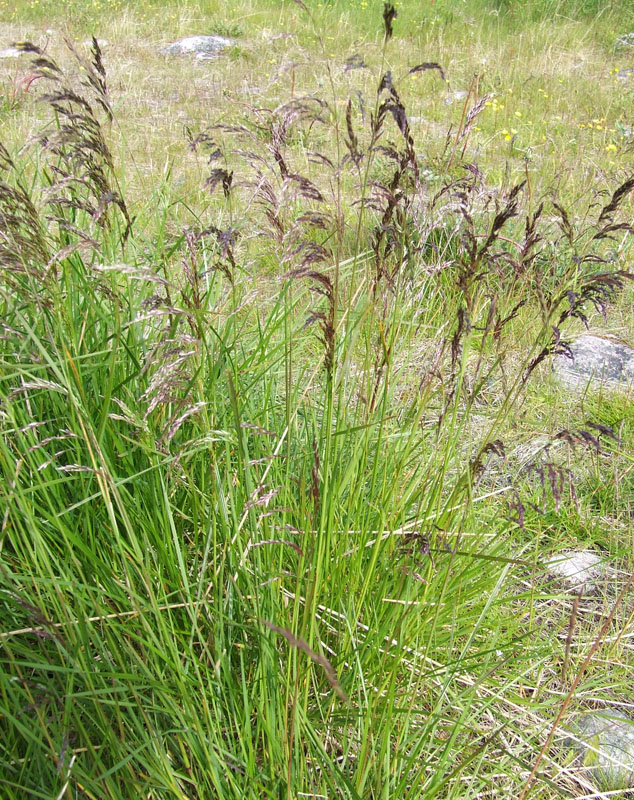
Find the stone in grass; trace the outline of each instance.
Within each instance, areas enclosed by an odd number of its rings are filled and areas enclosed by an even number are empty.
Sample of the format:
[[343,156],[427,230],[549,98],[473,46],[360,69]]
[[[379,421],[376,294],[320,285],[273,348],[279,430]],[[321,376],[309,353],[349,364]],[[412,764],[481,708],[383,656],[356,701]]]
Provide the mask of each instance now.
[[171,43],[160,50],[160,54],[169,56],[188,55],[193,55],[196,60],[207,60],[217,58],[222,52],[236,44],[235,40],[225,37],[217,35],[197,35],[184,38]]
[[571,590],[589,592],[596,590],[598,581],[609,577],[609,570],[603,562],[603,558],[596,552],[589,550],[565,551],[557,554],[546,562],[546,568],[554,577],[558,578]]
[[456,90],[446,95],[445,100],[445,105],[451,105],[456,102],[460,102],[464,101],[467,97],[469,93],[465,90]]
[[584,773],[602,792],[618,791],[634,787],[634,720],[622,712],[610,709],[606,711],[585,713],[579,716],[569,728],[569,735],[564,743],[568,749],[576,753],[576,761],[582,765]]
[[[97,42],[101,50],[109,45],[109,40],[105,39],[98,39]],[[93,43],[92,39],[88,39],[82,42],[83,46],[88,47],[92,47]]]
[[0,59],[15,58],[21,55],[22,51],[14,47],[3,49],[0,50]]
[[625,68],[620,70],[616,74],[616,78],[623,81],[628,80],[634,80],[634,68]]
[[623,34],[616,38],[615,43],[616,47],[634,47],[634,32]]
[[553,368],[562,384],[570,388],[588,388],[627,389],[634,381],[634,348],[615,340],[593,335],[582,335],[571,344],[571,357],[563,354],[556,356],[553,362]]

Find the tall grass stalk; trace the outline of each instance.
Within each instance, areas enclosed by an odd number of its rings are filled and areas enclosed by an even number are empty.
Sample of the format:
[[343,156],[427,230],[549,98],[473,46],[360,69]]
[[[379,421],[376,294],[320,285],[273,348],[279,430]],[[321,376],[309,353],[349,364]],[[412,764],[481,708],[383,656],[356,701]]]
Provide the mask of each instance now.
[[[425,183],[406,110],[392,74],[380,71],[374,114],[365,124],[347,107],[346,138],[334,100],[298,96],[274,109],[254,109],[250,123],[189,133],[190,148],[208,156],[210,204],[178,232],[170,224],[167,184],[132,210],[123,195],[123,169],[111,155],[107,129],[112,113],[100,47],[95,39],[79,80],[31,45],[52,116],[31,158],[0,151],[1,380],[0,385],[0,583],[1,790],[6,797],[361,798],[507,797],[524,785],[559,696],[556,678],[544,679],[531,695],[522,686],[548,671],[560,652],[556,637],[538,636],[524,609],[543,595],[536,585],[532,544],[522,533],[521,497],[512,508],[501,503],[512,487],[481,484],[485,461],[504,456],[496,432],[551,354],[564,351],[566,326],[593,304],[602,310],[629,277],[609,264],[609,235],[631,228],[617,218],[632,183],[618,188],[590,225],[578,230],[557,203],[550,218],[523,210],[522,186],[505,192],[490,187],[474,163],[451,164],[439,192]],[[512,360],[505,350],[506,332],[521,315],[530,337],[523,358]],[[566,777],[552,764],[542,786],[562,785]],[[321,171],[299,172],[308,152]],[[385,46],[395,9],[385,6]],[[506,382],[502,396],[487,396],[495,382]],[[513,225],[513,248],[500,235]]]

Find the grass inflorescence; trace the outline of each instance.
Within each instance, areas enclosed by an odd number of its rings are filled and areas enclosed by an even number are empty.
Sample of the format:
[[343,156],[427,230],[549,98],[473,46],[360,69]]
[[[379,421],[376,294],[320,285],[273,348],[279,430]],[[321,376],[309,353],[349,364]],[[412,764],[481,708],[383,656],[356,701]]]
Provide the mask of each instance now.
[[[556,760],[554,750],[564,713],[576,706],[618,702],[628,690],[630,605],[620,574],[598,600],[570,599],[547,581],[543,562],[557,547],[592,543],[623,557],[632,540],[620,523],[631,518],[630,412],[617,401],[590,397],[582,410],[543,408],[551,356],[567,352],[576,329],[605,314],[628,291],[632,177],[625,175],[571,210],[555,186],[541,187],[529,171],[493,182],[469,150],[486,115],[504,110],[479,76],[473,78],[456,123],[435,147],[419,140],[403,83],[426,80],[444,93],[448,73],[440,58],[397,69],[389,63],[399,8],[385,4],[370,91],[343,91],[315,10],[297,3],[325,63],[321,89],[304,92],[293,71],[287,96],[272,103],[240,102],[238,119],[192,119],[180,133],[180,158],[199,171],[199,188],[178,199],[170,168],[155,185],[117,151],[117,98],[98,39],[92,38],[87,56],[69,39],[67,58],[25,41],[18,46],[32,58],[26,104],[37,94],[39,126],[26,149],[7,141],[0,149],[0,500],[1,787],[6,797],[381,798],[549,797],[586,787],[584,777]],[[537,453],[520,454],[515,429],[540,422],[548,428]],[[615,536],[587,529],[597,514],[610,514]],[[369,68],[358,54],[347,62],[345,75]],[[145,186],[130,199],[126,190],[132,175]]]

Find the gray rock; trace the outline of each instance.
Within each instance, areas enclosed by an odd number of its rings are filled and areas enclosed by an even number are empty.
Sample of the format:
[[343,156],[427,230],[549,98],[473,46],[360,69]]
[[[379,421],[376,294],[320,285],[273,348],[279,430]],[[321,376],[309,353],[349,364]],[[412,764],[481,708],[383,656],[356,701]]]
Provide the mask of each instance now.
[[626,68],[619,70],[616,74],[616,78],[623,81],[632,79],[634,81],[634,68]]
[[449,93],[445,98],[445,105],[451,105],[456,102],[461,102],[465,100],[468,95],[468,91],[464,90],[456,90]]
[[217,58],[224,50],[235,45],[235,40],[216,35],[197,35],[183,38],[168,45],[160,50],[160,54],[169,56],[188,55],[192,55],[198,60],[207,60]]
[[634,786],[634,720],[622,712],[615,710],[586,713],[577,718],[569,730],[570,735],[565,742],[566,746],[577,753],[577,761],[582,765],[584,773],[603,792],[623,790]]
[[21,55],[23,53],[19,49],[13,47],[9,48],[0,50],[0,59],[15,58]]
[[565,551],[557,554],[545,563],[549,573],[558,578],[571,590],[589,592],[596,590],[598,582],[609,577],[610,571],[599,554],[590,550],[583,550],[579,551]]
[[571,344],[572,359],[565,355],[557,355],[553,362],[553,369],[562,383],[570,388],[602,387],[612,389],[626,389],[634,382],[634,348],[615,340],[593,335],[582,335]]
[[[97,41],[100,48],[103,49],[109,45],[109,40],[105,39],[98,39]],[[92,47],[92,39],[89,39],[82,42],[85,47]]]
[[616,47],[634,47],[634,32],[623,34],[616,38],[615,43]]

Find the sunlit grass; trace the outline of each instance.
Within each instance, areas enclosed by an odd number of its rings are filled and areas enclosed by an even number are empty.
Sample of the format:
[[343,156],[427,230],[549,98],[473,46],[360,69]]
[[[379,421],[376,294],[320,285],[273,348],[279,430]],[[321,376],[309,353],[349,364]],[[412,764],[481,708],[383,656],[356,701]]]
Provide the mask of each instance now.
[[[585,311],[590,327],[632,337],[631,288],[599,278],[633,266],[628,230],[593,240],[613,192],[631,173],[629,117],[634,82],[617,77],[630,58],[611,46],[632,10],[619,5],[594,15],[591,3],[513,4],[398,3],[393,39],[386,38],[380,5],[364,1],[311,4],[312,22],[296,3],[18,2],[0,27],[5,41],[33,41],[66,70],[64,80],[91,99],[89,120],[39,101],[43,92],[62,85],[31,69],[29,56],[0,62],[2,140],[0,263],[0,659],[0,783],[2,796],[125,798],[506,798],[520,794],[572,686],[570,710],[631,703],[631,599],[618,606],[614,627],[586,671],[579,671],[632,566],[632,398],[567,394],[554,384],[546,352],[584,327],[562,311]],[[544,563],[554,552],[575,547],[599,548],[610,560],[614,576],[582,601],[580,623],[571,631],[572,598],[546,574]],[[158,55],[161,44],[200,31],[234,36],[237,46],[217,62],[203,65]],[[592,788],[550,748],[529,796],[586,796]],[[98,76],[89,38],[101,39],[108,91],[80,86],[86,75]],[[633,208],[627,192],[605,219],[628,224]],[[610,428],[595,448],[582,438],[589,420]],[[55,139],[63,123],[94,138]],[[408,74],[411,66],[440,62],[448,81],[436,69]],[[65,33],[84,65],[63,43]]]

